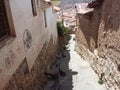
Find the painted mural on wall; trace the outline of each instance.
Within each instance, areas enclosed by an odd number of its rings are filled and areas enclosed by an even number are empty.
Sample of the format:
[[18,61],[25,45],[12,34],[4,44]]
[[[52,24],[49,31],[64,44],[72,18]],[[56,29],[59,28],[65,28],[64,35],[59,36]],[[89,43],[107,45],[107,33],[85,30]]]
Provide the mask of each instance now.
[[5,57],[5,65],[7,69],[10,69],[12,66],[14,62],[14,61],[16,58],[15,53],[14,55],[13,51],[9,51],[8,55]]
[[23,41],[25,49],[26,50],[30,49],[32,45],[32,37],[30,31],[26,29],[24,32],[23,39]]

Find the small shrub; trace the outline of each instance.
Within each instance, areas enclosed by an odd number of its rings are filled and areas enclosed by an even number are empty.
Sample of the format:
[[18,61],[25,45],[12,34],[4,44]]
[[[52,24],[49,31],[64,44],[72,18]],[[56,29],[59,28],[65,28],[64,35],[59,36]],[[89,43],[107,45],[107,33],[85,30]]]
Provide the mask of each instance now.
[[65,28],[62,22],[58,22],[57,25],[58,35],[61,36],[67,36],[69,34],[70,30],[70,28],[66,27]]
[[103,80],[99,80],[98,82],[101,86],[104,82]]

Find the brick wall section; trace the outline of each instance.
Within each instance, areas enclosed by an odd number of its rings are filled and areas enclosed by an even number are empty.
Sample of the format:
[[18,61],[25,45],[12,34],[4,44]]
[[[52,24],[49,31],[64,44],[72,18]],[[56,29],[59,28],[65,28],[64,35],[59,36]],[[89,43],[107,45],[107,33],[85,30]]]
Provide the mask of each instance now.
[[[76,37],[77,42],[76,43],[76,49],[79,54],[81,54],[84,59],[89,61],[91,65],[95,71],[98,75],[100,78],[102,73],[104,75],[103,79],[106,84],[106,86],[108,89],[109,90],[120,90],[120,40],[120,14],[119,10],[120,6],[120,0],[114,0],[116,1],[110,0],[104,0],[102,7],[96,7],[92,18],[93,21],[89,22],[90,24],[89,28],[88,26],[85,27],[88,23],[80,27],[80,24]],[[91,35],[90,33],[94,33],[97,40],[95,40],[93,39],[91,43],[91,40],[89,40],[86,41],[86,38],[85,40],[81,39],[86,37],[84,36],[90,37],[94,37],[94,35],[93,34]],[[81,27],[84,28],[82,27],[88,28],[89,31],[87,35],[84,35],[84,33],[82,33]],[[83,44],[86,42],[90,41],[88,42],[90,42],[90,48]],[[95,55],[97,54],[90,52],[93,51],[95,49],[97,49],[98,53],[98,55]],[[94,48],[94,43],[96,43],[97,47],[98,48]],[[95,31],[96,32],[91,32],[91,30]],[[81,23],[83,22],[85,21],[81,21]],[[79,18],[80,20],[82,19],[80,18]],[[98,32],[97,34],[95,33]],[[82,20],[84,20],[83,18]],[[90,31],[89,29],[90,27]]]
[[58,51],[58,43],[54,44],[53,43],[52,37],[48,45],[47,44],[47,43],[44,44],[38,56],[39,57],[37,57],[32,69],[29,72],[26,60],[23,60],[23,61],[19,67],[11,78],[8,83],[4,89],[5,90],[43,90],[43,89],[47,82],[46,76],[44,74],[45,66],[53,62],[56,55]]

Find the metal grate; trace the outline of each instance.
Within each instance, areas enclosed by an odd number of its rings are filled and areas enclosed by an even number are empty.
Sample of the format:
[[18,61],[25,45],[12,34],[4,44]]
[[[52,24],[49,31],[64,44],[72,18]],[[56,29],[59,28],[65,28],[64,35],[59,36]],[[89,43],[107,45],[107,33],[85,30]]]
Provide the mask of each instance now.
[[7,37],[7,35],[8,37],[10,33],[8,21],[6,12],[4,0],[0,0],[0,41]]

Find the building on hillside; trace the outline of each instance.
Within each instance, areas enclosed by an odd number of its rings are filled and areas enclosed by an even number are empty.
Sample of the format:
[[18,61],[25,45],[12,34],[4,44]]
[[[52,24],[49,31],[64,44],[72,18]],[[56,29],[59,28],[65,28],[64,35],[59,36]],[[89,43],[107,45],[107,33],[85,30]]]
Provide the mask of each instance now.
[[4,89],[7,90],[16,90],[20,89],[25,90],[35,90],[34,85],[39,82],[39,88],[42,88],[44,81],[44,76],[43,74],[44,66],[51,62],[53,58],[56,53],[58,46],[58,42],[57,25],[56,27],[57,20],[56,9],[55,11],[50,1],[46,0],[1,0],[0,3],[0,90]]

